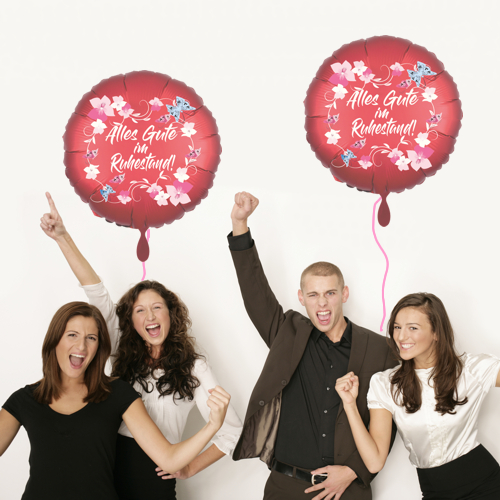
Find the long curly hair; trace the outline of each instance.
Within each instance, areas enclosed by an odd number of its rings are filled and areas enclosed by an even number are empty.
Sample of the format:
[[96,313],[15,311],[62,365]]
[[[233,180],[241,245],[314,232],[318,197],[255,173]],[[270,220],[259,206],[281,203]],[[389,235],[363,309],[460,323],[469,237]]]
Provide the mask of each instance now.
[[[196,360],[203,357],[195,351],[195,339],[188,334],[192,323],[186,306],[177,295],[156,281],[145,280],[139,283],[126,292],[117,304],[117,313],[121,335],[111,374],[133,384],[138,381],[146,392],[152,392],[153,388],[146,380],[156,369],[161,369],[165,372],[157,379],[156,386],[161,396],[173,394],[175,399],[194,399],[194,391],[200,384],[199,380],[192,374],[193,367]],[[161,347],[160,357],[156,359],[151,356],[151,351],[135,329],[132,320],[133,307],[140,293],[146,290],[153,290],[161,296],[168,308],[170,319],[170,328],[167,336]]]
[[441,300],[436,296],[430,293],[414,293],[404,297],[397,303],[392,312],[388,325],[388,342],[395,355],[402,363],[401,367],[393,373],[391,380],[391,388],[392,396],[395,402],[402,399],[402,404],[406,409],[406,413],[416,413],[422,406],[422,385],[416,373],[414,359],[405,360],[401,358],[397,344],[394,339],[394,327],[397,314],[403,309],[409,307],[418,309],[426,315],[432,327],[432,331],[437,335],[437,342],[435,342],[435,352],[436,364],[430,373],[428,381],[433,382],[436,401],[435,410],[442,415],[456,413],[455,406],[467,404],[468,399],[458,400],[458,381],[463,369],[463,361],[456,351],[454,343],[454,333],[446,310]]

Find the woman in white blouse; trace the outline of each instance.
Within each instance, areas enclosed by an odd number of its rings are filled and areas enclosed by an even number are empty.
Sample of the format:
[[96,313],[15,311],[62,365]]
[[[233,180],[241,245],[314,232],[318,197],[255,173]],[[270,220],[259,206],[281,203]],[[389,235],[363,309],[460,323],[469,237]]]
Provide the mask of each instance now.
[[380,472],[388,456],[393,419],[410,455],[410,461],[416,467],[424,500],[467,499],[496,500],[500,499],[500,465],[477,440],[477,421],[480,408],[489,389],[495,386],[500,388],[500,359],[486,354],[458,356],[455,349],[453,331],[443,303],[434,294],[418,293],[406,296],[398,302],[391,314],[388,326],[389,342],[401,364],[391,369],[376,374],[372,377],[368,394],[368,406],[370,410],[369,432],[360,417],[356,404],[359,383],[356,375],[351,372],[337,380],[336,389],[342,399],[351,426],[358,450],[368,469],[373,473]]
[[[208,419],[209,411],[206,402],[209,395],[208,390],[214,388],[217,382],[204,358],[195,352],[193,337],[187,335],[191,324],[187,309],[178,296],[156,281],[143,281],[131,288],[120,300],[116,307],[99,277],[78,249],[66,229],[50,195],[46,193],[51,210],[41,218],[41,229],[57,243],[88,297],[90,303],[98,308],[106,320],[112,343],[113,374],[131,383],[140,394],[150,416],[170,443],[180,443],[189,412],[196,404],[204,420]],[[201,471],[227,454],[231,454],[241,433],[241,421],[230,405],[223,425],[216,435],[211,446],[180,471],[161,471],[136,443],[124,422],[119,429],[115,471],[115,486],[121,500],[175,500],[175,478],[186,479]]]

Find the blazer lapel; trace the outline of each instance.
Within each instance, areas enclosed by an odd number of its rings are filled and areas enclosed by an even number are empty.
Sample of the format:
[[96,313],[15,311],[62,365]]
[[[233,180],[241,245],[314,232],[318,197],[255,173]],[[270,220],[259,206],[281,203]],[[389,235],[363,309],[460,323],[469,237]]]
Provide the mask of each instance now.
[[[368,336],[360,331],[358,326],[352,323],[352,339],[351,352],[348,365],[348,373],[352,371],[355,375],[359,375],[365,358],[368,341]],[[343,402],[341,399],[337,417],[340,415],[343,410]]]
[[290,361],[291,374],[294,373],[303,355],[309,338],[311,334],[313,329],[313,325],[305,318],[300,318],[300,322],[297,326],[297,331],[294,344],[293,349],[292,355]]

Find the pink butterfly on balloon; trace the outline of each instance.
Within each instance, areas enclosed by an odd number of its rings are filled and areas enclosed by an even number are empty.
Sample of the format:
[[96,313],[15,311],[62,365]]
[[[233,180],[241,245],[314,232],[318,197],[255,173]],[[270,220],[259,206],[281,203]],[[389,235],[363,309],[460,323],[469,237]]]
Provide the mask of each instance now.
[[358,148],[360,149],[365,146],[366,142],[366,139],[361,139],[355,142],[355,143],[351,145],[354,148]]
[[199,149],[194,149],[189,152],[186,156],[186,158],[193,159],[195,159],[199,157],[201,153],[201,148],[197,148]]
[[94,150],[92,150],[83,155],[81,155],[85,158],[89,159],[93,159],[97,157],[98,153],[98,149]]

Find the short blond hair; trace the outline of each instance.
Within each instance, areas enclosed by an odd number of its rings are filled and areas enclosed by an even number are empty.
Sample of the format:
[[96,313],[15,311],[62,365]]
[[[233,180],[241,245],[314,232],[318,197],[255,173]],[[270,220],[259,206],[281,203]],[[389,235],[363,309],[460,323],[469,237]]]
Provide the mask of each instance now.
[[304,280],[307,275],[318,276],[337,276],[340,285],[343,290],[344,286],[344,279],[341,270],[335,265],[328,262],[324,262],[320,261],[322,262],[317,262],[310,265],[302,272],[300,282],[300,288],[303,289]]

